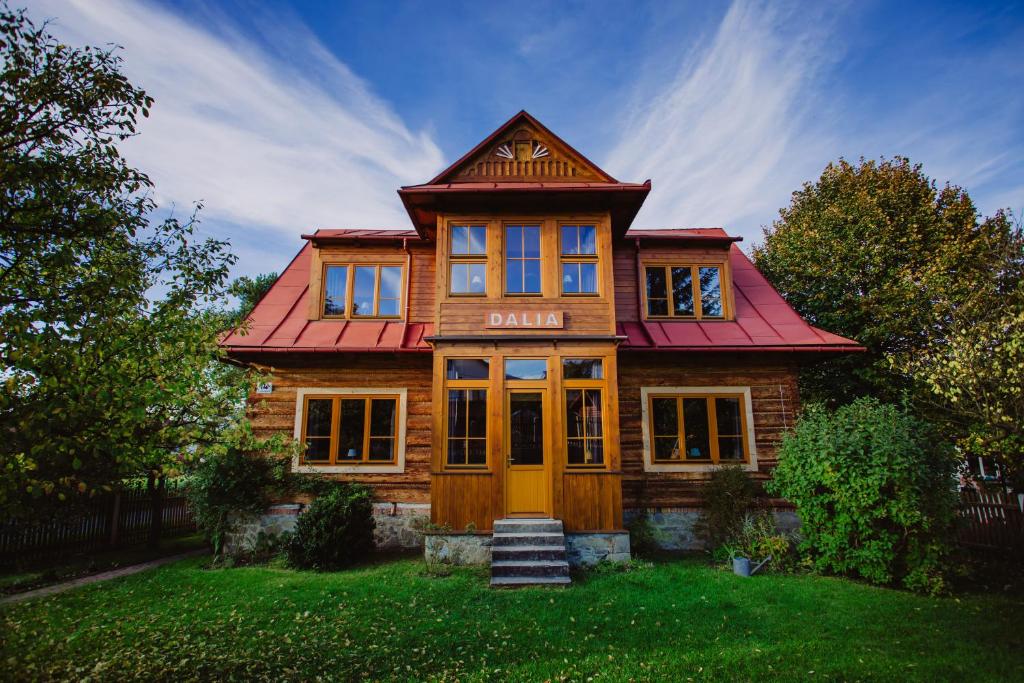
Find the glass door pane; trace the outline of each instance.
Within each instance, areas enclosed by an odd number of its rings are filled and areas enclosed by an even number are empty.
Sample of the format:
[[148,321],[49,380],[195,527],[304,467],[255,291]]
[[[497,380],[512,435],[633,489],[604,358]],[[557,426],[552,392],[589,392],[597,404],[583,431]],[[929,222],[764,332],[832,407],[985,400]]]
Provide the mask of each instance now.
[[517,392],[509,394],[509,438],[510,448],[509,457],[510,465],[542,465],[544,460],[543,429],[543,407],[542,392],[521,393]]

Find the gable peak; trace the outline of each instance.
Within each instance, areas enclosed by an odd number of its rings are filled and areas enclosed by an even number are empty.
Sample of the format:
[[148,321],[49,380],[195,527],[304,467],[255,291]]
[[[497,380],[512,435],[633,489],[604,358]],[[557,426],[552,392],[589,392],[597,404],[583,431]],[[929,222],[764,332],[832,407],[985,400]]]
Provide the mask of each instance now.
[[615,183],[614,179],[525,111],[521,110],[465,155],[427,184],[478,182],[533,182],[542,181]]

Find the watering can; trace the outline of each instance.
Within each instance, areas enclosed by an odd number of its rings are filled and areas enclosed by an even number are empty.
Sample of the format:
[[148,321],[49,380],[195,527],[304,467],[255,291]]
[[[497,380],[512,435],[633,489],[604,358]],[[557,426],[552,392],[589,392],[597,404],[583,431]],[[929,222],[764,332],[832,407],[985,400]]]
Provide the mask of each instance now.
[[733,570],[736,575],[745,577],[749,577],[757,572],[767,563],[772,559],[771,554],[752,569],[750,559],[743,557],[734,557],[732,561],[733,563]]

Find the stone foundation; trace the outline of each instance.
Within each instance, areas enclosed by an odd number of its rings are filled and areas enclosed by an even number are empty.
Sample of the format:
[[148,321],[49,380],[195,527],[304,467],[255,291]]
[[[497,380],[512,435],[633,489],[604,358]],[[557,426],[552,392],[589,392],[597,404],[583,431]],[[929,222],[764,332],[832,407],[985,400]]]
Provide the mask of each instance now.
[[[701,508],[648,508],[646,512],[654,534],[655,543],[663,550],[677,551],[704,550],[704,544],[697,534],[696,525],[701,515]],[[799,530],[800,522],[796,512],[791,510],[772,510],[778,530],[790,532]],[[642,514],[644,509],[624,509],[624,523],[628,526]]]
[[[456,534],[428,533],[425,537],[425,559],[429,562],[437,562],[458,565],[488,565],[491,561],[491,535],[486,533],[470,534]],[[592,566],[602,561],[625,562],[630,559],[629,535],[626,531],[616,533],[591,533],[565,534],[566,557],[571,567],[585,567]]]
[[630,540],[628,532],[619,532],[615,533],[574,533],[565,535],[567,559],[571,567],[587,567],[595,565],[603,561],[620,563],[629,561],[631,557],[630,548]]
[[424,555],[427,562],[432,562],[459,565],[485,565],[491,563],[491,546],[492,538],[489,533],[471,534],[457,534],[429,533],[424,536]]
[[[374,536],[377,549],[392,550],[419,549],[423,547],[423,535],[420,530],[429,520],[430,504],[394,503],[374,503],[373,508],[375,527]],[[294,531],[297,519],[306,505],[298,503],[276,504],[260,516],[236,517],[232,522],[233,529],[225,540],[225,551],[229,554],[252,550],[256,545],[261,534],[271,537]]]

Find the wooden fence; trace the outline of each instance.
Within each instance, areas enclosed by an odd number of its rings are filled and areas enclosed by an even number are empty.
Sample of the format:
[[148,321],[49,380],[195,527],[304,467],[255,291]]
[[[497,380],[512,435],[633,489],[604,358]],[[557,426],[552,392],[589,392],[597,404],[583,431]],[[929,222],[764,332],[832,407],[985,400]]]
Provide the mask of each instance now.
[[1009,495],[1002,489],[995,489],[980,491],[973,489],[966,489],[960,492],[960,523],[958,527],[958,540],[961,545],[972,548],[1017,553],[1024,553],[1024,514],[1015,494]]
[[[81,554],[146,543],[150,536],[153,521],[154,501],[145,486],[135,486],[97,497],[84,512],[43,522],[28,522],[16,520],[0,524],[0,567],[5,568],[28,565],[75,554]],[[164,539],[196,530],[195,521],[185,495],[185,481],[168,480],[160,504],[161,511],[160,537]]]

